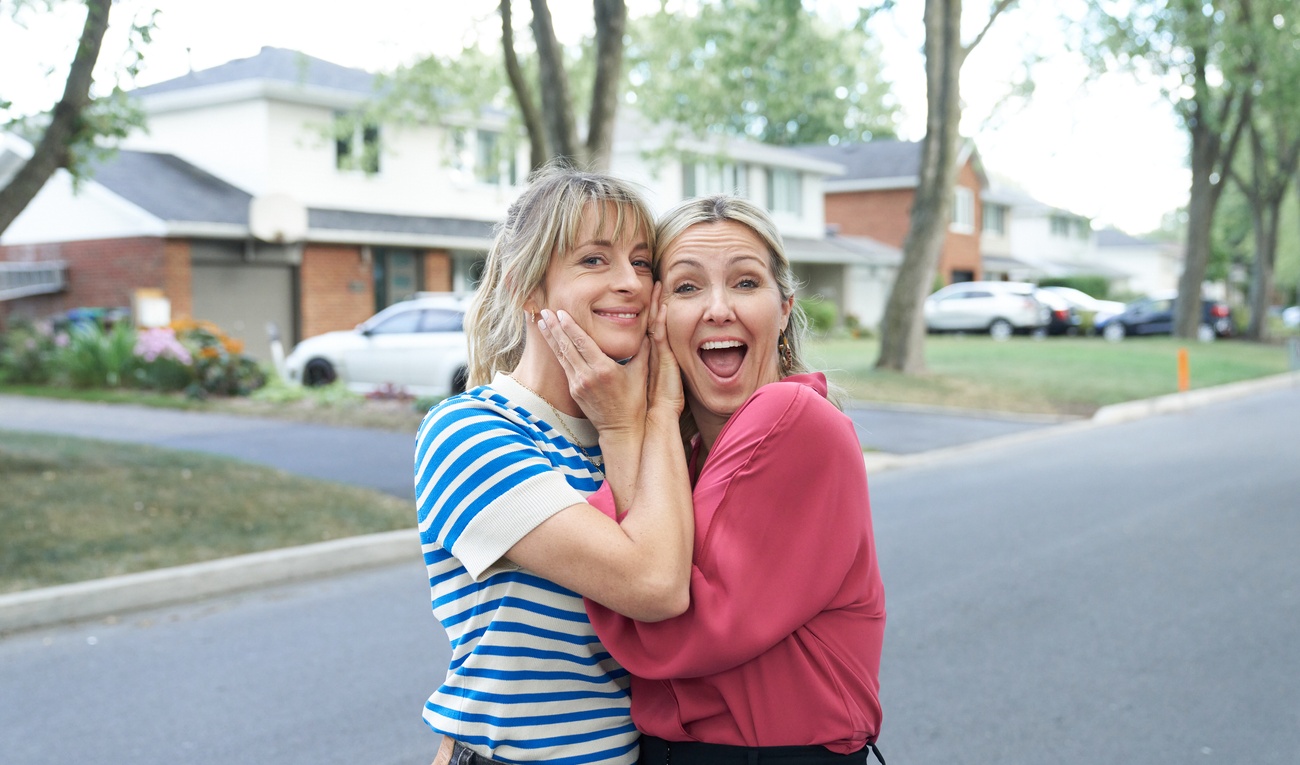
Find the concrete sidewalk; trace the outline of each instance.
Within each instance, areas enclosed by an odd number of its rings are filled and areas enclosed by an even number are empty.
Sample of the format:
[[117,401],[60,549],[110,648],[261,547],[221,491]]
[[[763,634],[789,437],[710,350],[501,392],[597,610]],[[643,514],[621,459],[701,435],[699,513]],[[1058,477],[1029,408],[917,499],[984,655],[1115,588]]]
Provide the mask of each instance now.
[[[342,428],[250,418],[0,395],[0,429],[62,434],[224,454],[309,476],[374,488],[399,496],[412,496],[413,435],[356,428]],[[411,529],[345,539],[0,596],[0,634],[172,604],[255,587],[404,561],[420,555],[418,535]],[[1257,392],[1300,387],[1300,371],[1267,378],[1106,407],[1089,419],[1027,418],[898,407],[850,406],[849,411],[865,444],[872,439],[892,443],[897,451],[875,451],[864,454],[869,473],[929,464],[972,451],[1048,437],[1079,428],[1090,428],[1188,409]]]

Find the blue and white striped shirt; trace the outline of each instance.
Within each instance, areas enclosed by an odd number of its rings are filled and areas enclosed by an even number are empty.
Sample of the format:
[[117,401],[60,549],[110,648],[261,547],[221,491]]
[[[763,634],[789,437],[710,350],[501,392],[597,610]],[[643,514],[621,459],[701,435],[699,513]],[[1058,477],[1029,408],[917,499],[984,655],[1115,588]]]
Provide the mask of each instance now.
[[446,400],[428,413],[416,437],[415,474],[419,527],[435,615],[446,629],[453,655],[445,682],[426,702],[424,719],[430,727],[493,759],[511,762],[632,764],[637,758],[637,733],[630,719],[629,677],[602,646],[589,623],[581,596],[505,560],[504,554],[530,531],[560,510],[582,502],[602,484],[595,430],[586,419],[569,418],[564,422],[583,443],[594,464],[545,418],[566,417],[507,376],[498,374],[491,384]]

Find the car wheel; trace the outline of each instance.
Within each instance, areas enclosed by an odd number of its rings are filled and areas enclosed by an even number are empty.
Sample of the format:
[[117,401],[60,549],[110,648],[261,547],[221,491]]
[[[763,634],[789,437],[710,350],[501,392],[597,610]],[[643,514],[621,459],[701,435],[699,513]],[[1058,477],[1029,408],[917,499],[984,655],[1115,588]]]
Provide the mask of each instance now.
[[989,326],[988,331],[990,336],[995,340],[1007,340],[1013,333],[1014,329],[1010,322],[1004,319],[995,319]]
[[302,378],[304,386],[315,387],[327,385],[337,380],[337,373],[334,367],[328,360],[321,358],[314,358],[307,362],[304,368]]
[[468,371],[466,367],[460,367],[454,372],[451,384],[451,394],[454,395],[465,392],[467,383]]
[[1202,342],[1212,342],[1216,339],[1217,335],[1214,329],[1210,324],[1203,323],[1198,326],[1197,335],[1197,339]]
[[1116,321],[1112,321],[1105,326],[1102,332],[1103,337],[1108,341],[1113,342],[1118,342],[1124,339],[1126,332],[1124,325],[1120,322]]

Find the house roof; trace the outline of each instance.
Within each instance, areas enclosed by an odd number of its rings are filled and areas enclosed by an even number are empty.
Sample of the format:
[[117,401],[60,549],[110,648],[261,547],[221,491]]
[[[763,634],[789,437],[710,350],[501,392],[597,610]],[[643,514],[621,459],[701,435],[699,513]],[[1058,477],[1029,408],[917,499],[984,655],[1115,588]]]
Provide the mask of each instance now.
[[[171,154],[126,150],[121,150],[91,167],[90,178],[109,191],[168,224],[176,236],[203,229],[213,236],[249,237],[249,210],[253,195]],[[485,248],[492,237],[493,222],[430,216],[388,214],[353,210],[308,208],[308,240],[383,245]]]
[[222,180],[171,154],[126,150],[121,150],[92,166],[89,176],[97,183],[161,220],[172,222],[176,221],[247,225],[251,194]]
[[373,94],[375,85],[375,76],[369,72],[336,64],[292,50],[267,46],[262,48],[256,56],[233,60],[217,66],[187,74],[170,80],[132,90],[133,94],[145,96],[251,80],[272,81],[295,85],[350,91],[364,95]]
[[[918,186],[921,163],[922,147],[921,142],[892,140],[876,140],[867,142],[843,143],[836,145],[802,145],[793,148],[801,153],[823,161],[836,163],[844,167],[844,171],[827,179],[826,192],[910,188]],[[972,141],[964,141],[958,160],[960,164],[972,160],[982,187],[988,187],[988,180]]]
[[1096,231],[1096,243],[1098,247],[1134,247],[1155,248],[1161,246],[1159,242],[1133,236],[1115,228],[1109,227]]
[[794,237],[783,237],[787,255],[793,263],[830,263],[852,265],[896,266],[901,263],[903,253],[900,249],[867,237],[831,234],[821,239]]

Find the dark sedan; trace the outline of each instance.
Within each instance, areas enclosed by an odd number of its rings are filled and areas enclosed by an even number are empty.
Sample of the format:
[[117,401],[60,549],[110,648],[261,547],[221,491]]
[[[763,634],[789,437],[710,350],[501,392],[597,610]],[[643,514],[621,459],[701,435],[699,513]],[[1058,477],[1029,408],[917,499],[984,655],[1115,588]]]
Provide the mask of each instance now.
[[[1123,311],[1099,324],[1096,329],[1108,340],[1117,341],[1129,335],[1165,335],[1172,334],[1176,308],[1176,293],[1165,293],[1139,299],[1128,304]],[[1232,336],[1234,329],[1231,308],[1224,302],[1206,298],[1202,300],[1202,318],[1197,337],[1204,342],[1218,338]]]

